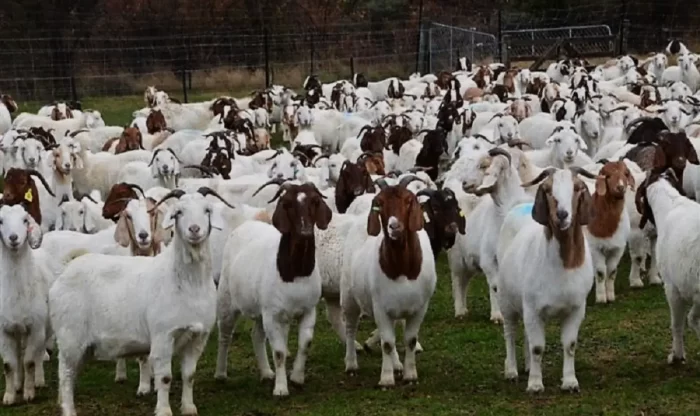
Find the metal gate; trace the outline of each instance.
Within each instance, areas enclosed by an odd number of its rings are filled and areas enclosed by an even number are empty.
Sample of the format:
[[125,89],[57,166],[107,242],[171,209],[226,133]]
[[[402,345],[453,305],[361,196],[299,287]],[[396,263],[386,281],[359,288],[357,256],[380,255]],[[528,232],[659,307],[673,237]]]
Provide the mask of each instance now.
[[437,23],[431,23],[427,32],[430,58],[429,71],[432,73],[442,70],[455,70],[459,57],[466,56],[473,62],[477,62],[492,57],[497,60],[498,46],[496,36],[473,29],[468,29],[445,25]]

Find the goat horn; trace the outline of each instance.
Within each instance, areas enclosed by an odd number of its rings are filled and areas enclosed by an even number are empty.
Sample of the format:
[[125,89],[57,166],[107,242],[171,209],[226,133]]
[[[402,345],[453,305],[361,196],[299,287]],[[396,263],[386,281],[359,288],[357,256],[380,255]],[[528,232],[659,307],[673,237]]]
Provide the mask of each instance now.
[[409,184],[414,181],[419,181],[426,185],[428,184],[422,179],[415,175],[411,174],[406,176],[400,180],[399,185],[400,186],[405,188]]
[[55,195],[46,181],[42,174],[36,170],[32,169],[30,169],[26,172],[30,175],[35,176],[40,179],[40,180],[47,191],[52,197],[55,197]]
[[158,201],[152,209],[147,212],[151,213],[154,212],[162,203],[169,199],[174,198],[181,198],[185,193],[185,191],[181,189],[174,189],[167,194],[159,201]]
[[160,151],[162,150],[164,150],[159,148],[154,151],[152,158],[149,163],[148,165],[149,167],[152,166],[153,162],[154,162],[155,158]]
[[292,152],[292,155],[299,156],[303,157],[307,162],[308,164],[309,160],[308,156],[301,152],[295,150],[296,151]]
[[381,189],[379,190],[383,190],[385,189],[389,186],[384,178],[378,178],[375,182],[375,184]]
[[514,139],[507,142],[507,143],[509,147],[519,147],[522,151],[522,146],[527,146],[531,148],[533,148],[531,144],[520,139]]
[[204,186],[200,188],[196,191],[205,197],[209,195],[213,196],[220,200],[222,202],[227,206],[233,209],[235,209],[235,207],[228,202],[215,191],[208,187]]
[[273,197],[273,198],[268,201],[268,203],[271,203],[278,199],[282,194],[282,192],[286,191],[292,185],[290,182],[281,183],[276,193]]
[[166,150],[170,152],[176,160],[180,163],[182,163],[182,162],[179,158],[171,148],[166,148]]
[[496,155],[500,155],[505,156],[508,160],[510,165],[512,161],[512,158],[510,154],[505,150],[499,147],[495,147],[497,148],[490,149],[488,153],[490,157],[495,157]]
[[365,130],[366,129],[371,132],[372,130],[372,126],[370,125],[366,125],[361,128],[361,129],[358,133],[357,138],[359,139],[363,134],[363,133]]
[[255,197],[261,190],[270,185],[273,184],[280,186],[287,181],[288,181],[288,179],[278,178],[274,178],[260,186],[253,194],[252,197]]
[[283,152],[279,149],[277,149],[275,153],[270,157],[265,159],[265,161],[269,161],[272,160],[282,153]]
[[81,194],[78,200],[82,200],[83,198],[87,198],[91,201],[96,204],[98,204],[98,202],[89,194]]
[[650,121],[656,119],[653,117],[644,116],[635,119],[630,122],[625,129],[628,133],[632,127],[644,121]]
[[489,143],[495,145],[495,143],[483,135],[479,134],[474,134],[473,137],[476,138],[480,138]]
[[213,178],[214,172],[210,168],[200,165],[186,165],[182,168],[192,168],[197,169]]
[[415,166],[407,171],[410,173],[424,172],[432,170],[435,168],[432,166],[427,167],[421,166]]
[[575,174],[584,176],[590,179],[596,179],[597,177],[598,176],[580,167],[575,166],[568,169]]
[[323,154],[319,156],[312,162],[313,166],[316,166],[316,163],[320,160],[325,158],[329,158],[331,156],[328,154]]
[[417,193],[416,196],[426,196],[430,198],[435,194],[436,190],[429,188],[424,188]]
[[144,190],[138,185],[130,183],[125,183],[125,185],[134,190],[137,190],[141,192],[142,196],[146,197],[145,194]]
[[521,184],[521,187],[528,187],[537,184],[548,177],[555,173],[557,169],[553,167],[549,167],[541,172],[538,176],[529,182],[528,182]]

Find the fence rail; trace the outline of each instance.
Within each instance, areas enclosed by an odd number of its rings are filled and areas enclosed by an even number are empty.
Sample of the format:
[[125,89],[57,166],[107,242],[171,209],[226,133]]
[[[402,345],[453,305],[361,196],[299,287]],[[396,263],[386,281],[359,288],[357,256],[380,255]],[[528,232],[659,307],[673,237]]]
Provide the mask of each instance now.
[[[393,0],[372,13],[363,9],[345,9],[335,2],[328,2],[322,14],[311,8],[317,0],[298,0],[301,10],[278,8],[263,1],[257,12],[230,5],[239,0],[170,1],[178,7],[153,15],[150,9],[137,14],[131,9],[152,3],[147,0],[95,0],[100,6],[91,14],[64,14],[65,22],[50,26],[20,24],[22,13],[15,22],[7,8],[0,8],[0,91],[26,100],[47,100],[141,93],[146,84],[191,96],[207,92],[241,93],[273,83],[298,86],[309,73],[317,73],[323,81],[350,77],[353,69],[373,79],[392,75],[405,77],[417,69],[424,73],[456,69],[458,58],[465,56],[473,62],[535,60],[542,57],[561,38],[584,56],[610,56],[629,46],[629,52],[644,53],[661,50],[670,37],[681,37],[691,49],[698,46],[700,20],[686,14],[680,6],[673,7],[659,0],[578,0],[576,4],[542,9],[514,5],[506,6],[497,0],[493,4],[467,7],[429,0],[413,1]],[[388,17],[384,8],[394,7],[394,17]],[[131,8],[116,6],[131,3]],[[625,18],[631,22],[625,30]]]

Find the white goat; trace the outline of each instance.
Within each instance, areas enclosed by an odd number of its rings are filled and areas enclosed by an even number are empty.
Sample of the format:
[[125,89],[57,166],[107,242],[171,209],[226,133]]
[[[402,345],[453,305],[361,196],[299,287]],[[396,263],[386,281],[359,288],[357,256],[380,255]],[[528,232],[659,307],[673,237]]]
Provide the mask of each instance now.
[[[153,367],[158,398],[155,416],[172,415],[169,400],[169,393],[172,379],[171,362],[174,354],[181,354],[183,388],[181,409],[184,415],[197,415],[197,409],[193,402],[193,385],[196,366],[216,319],[216,289],[211,276],[211,265],[207,240],[212,229],[220,226],[218,219],[212,215],[212,205],[202,195],[188,194],[177,190],[170,193],[166,198],[177,197],[178,201],[169,208],[163,222],[163,228],[167,230],[174,228],[175,238],[157,257],[127,257],[86,254],[72,261],[49,291],[49,305],[59,348],[59,382],[61,406],[64,416],[75,416],[74,387],[80,363],[88,352],[100,358],[114,359],[130,355],[149,354],[149,360]],[[187,309],[172,306],[187,304]],[[211,190],[199,189],[204,194]],[[74,322],[84,322],[77,327]]]
[[545,321],[555,316],[562,319],[561,339],[564,355],[562,390],[579,391],[579,384],[575,374],[574,357],[579,328],[585,316],[586,298],[593,284],[593,268],[590,251],[582,229],[588,222],[590,198],[587,186],[570,171],[551,168],[524,186],[531,186],[545,179],[538,189],[534,204],[518,205],[507,214],[500,232],[497,257],[500,277],[498,291],[498,301],[504,317],[504,335],[506,343],[505,377],[510,380],[517,379],[518,375],[515,350],[516,323],[522,316],[525,326],[525,368],[529,373],[527,392],[538,393],[544,391],[541,366],[545,345]]

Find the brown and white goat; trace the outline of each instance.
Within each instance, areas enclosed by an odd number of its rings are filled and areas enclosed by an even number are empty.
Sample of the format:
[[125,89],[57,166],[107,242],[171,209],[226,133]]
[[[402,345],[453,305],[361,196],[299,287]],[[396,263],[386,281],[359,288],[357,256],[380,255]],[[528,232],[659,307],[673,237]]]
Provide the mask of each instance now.
[[359,196],[365,193],[374,193],[376,190],[370,174],[363,163],[354,163],[346,160],[341,167],[339,177],[335,189],[335,202],[338,213],[345,213],[352,202]]
[[21,204],[40,226],[42,222],[42,216],[40,202],[40,195],[36,185],[31,177],[34,176],[40,180],[48,193],[55,198],[55,195],[47,182],[40,172],[33,170],[10,168],[6,173],[4,180],[4,185],[2,201],[2,205],[12,205]]
[[[366,221],[366,230],[359,228],[363,218],[358,220],[357,229],[353,229],[346,238],[345,245],[354,249],[345,251],[344,270],[341,286],[341,303],[346,326],[346,353],[345,360],[346,372],[355,373],[358,369],[355,339],[360,316],[364,314],[374,318],[380,336],[383,355],[380,386],[386,387],[395,385],[394,371],[403,371],[403,381],[417,382],[416,356],[418,333],[434,291],[437,279],[434,260],[428,236],[423,227],[423,212],[415,194],[407,189],[406,185],[412,178],[408,177],[395,186],[389,186],[381,178],[377,183],[381,190],[373,199],[371,209]],[[395,322],[405,317],[404,344],[406,348],[404,364],[400,362],[396,349]]]
[[103,146],[102,151],[109,152],[113,150],[114,154],[124,153],[128,151],[144,149],[141,131],[136,127],[125,127],[121,135],[121,136],[109,139]]
[[595,191],[592,197],[592,209],[587,229],[587,238],[591,251],[595,275],[596,303],[614,302],[615,298],[615,290],[614,286],[618,266],[628,241],[631,229],[629,216],[625,204],[626,189],[635,190],[635,180],[624,161],[606,162],[595,178]]
[[[228,349],[236,322],[241,315],[245,314],[254,318],[253,345],[262,379],[275,379],[274,396],[285,396],[289,395],[286,362],[289,325],[292,317],[299,317],[299,347],[292,371],[289,378],[294,384],[305,384],[305,365],[316,322],[316,306],[321,296],[321,280],[316,263],[316,246],[314,228],[326,230],[332,218],[332,213],[324,201],[323,196],[312,183],[298,185],[283,183],[270,203],[278,199],[271,225],[256,221],[247,221],[234,230],[230,235],[225,246],[217,300],[217,311],[219,331],[219,344],[215,378],[222,379],[227,377]],[[266,349],[266,338],[272,347],[275,367],[274,373],[269,365]],[[276,256],[276,261],[270,261],[270,256]]]

